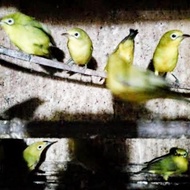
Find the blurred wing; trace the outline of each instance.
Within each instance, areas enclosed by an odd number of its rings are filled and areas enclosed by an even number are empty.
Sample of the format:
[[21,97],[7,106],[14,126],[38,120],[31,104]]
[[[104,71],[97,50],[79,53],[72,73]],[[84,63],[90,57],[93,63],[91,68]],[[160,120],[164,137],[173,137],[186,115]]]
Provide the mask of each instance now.
[[151,91],[161,89],[167,89],[169,88],[168,84],[163,78],[156,76],[155,75],[153,72],[144,70],[135,66],[131,65],[127,68],[125,75],[120,76],[122,75],[117,76],[119,81],[124,85],[129,86],[127,87],[132,87],[136,88],[140,90],[149,90]]

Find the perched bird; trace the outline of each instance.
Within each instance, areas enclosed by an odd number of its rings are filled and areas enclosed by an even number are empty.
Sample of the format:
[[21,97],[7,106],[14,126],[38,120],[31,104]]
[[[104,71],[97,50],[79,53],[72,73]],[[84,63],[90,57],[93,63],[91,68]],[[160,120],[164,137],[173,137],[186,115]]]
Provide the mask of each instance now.
[[183,39],[187,37],[190,37],[190,35],[186,34],[183,34],[183,32],[179,30],[171,30],[167,32],[161,37],[161,38],[154,52],[152,61],[153,61],[154,70],[156,75],[158,75],[165,76],[168,72],[172,72],[175,68],[177,64],[178,60],[179,51],[178,50],[180,44]]
[[93,46],[92,42],[90,38],[86,32],[80,28],[73,28],[64,33],[61,35],[65,35],[68,39],[67,46],[70,54],[71,60],[67,61],[69,65],[73,60],[75,64],[83,66],[87,66],[87,65],[91,59],[92,58]]
[[31,171],[35,169],[41,158],[41,156],[44,150],[55,142],[43,141],[37,141],[39,142],[35,142],[28,146],[23,152],[23,157],[27,164],[29,170]]
[[[123,58],[123,60],[130,64],[133,64],[134,56],[134,50],[135,46],[134,39],[138,33],[138,30],[130,29],[129,30],[129,34],[119,43],[115,49],[112,54],[116,53],[118,57]],[[107,63],[104,69],[106,71],[108,70],[108,66],[109,64]]]
[[[157,76],[151,71],[140,68],[136,66],[132,65],[130,61],[126,61],[127,59],[120,55],[120,49],[116,49],[108,58],[106,69],[107,71],[106,86],[111,91],[113,95],[120,99],[124,101],[134,102],[138,103],[157,98],[167,98],[183,100],[189,102],[189,100],[184,98],[179,92],[171,91],[170,87],[166,80],[163,77]],[[128,38],[128,40],[133,41],[132,37]],[[131,44],[130,48],[133,48],[132,42]]]
[[[129,35],[126,36],[117,46],[112,54],[116,53],[117,55],[125,61],[130,64],[133,64],[134,54],[134,47],[135,49],[134,39],[138,33],[138,30],[130,29],[129,30]],[[108,65],[108,64],[107,62],[105,69],[103,70],[107,71]]]
[[51,58],[50,45],[51,44],[55,46],[57,46],[56,45],[51,35],[51,33],[49,29],[44,25],[33,18],[24,14],[20,12],[15,12],[17,13],[10,14],[4,17],[0,20],[0,24],[5,31],[9,37],[12,43],[25,53]]
[[[130,29],[129,31],[129,35],[128,35],[119,43],[114,51],[117,55],[125,61],[130,64],[133,64],[134,54],[134,47],[135,49],[134,39],[138,33],[138,30]],[[105,68],[106,71],[107,69],[107,67],[108,63]]]
[[171,148],[169,153],[160,157],[155,158],[146,164],[148,165],[140,171],[135,174],[144,173],[149,173],[158,174],[162,176],[167,181],[170,176],[175,175],[180,175],[178,174],[185,173],[188,169],[188,154],[187,150],[180,148],[172,147],[174,148]]

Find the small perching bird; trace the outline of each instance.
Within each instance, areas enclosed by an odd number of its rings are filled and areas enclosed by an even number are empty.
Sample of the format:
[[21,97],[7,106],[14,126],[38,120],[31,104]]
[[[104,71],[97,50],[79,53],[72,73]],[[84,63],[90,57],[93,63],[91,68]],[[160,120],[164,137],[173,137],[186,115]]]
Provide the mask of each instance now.
[[26,53],[45,57],[50,58],[51,58],[50,45],[56,46],[56,45],[55,41],[54,41],[50,31],[46,26],[36,20],[32,17],[26,15],[20,12],[15,12],[17,13],[10,14],[6,16],[5,16],[0,20],[0,24],[9,37],[11,42],[21,50]]
[[134,53],[135,45],[134,40],[137,34],[138,34],[138,30],[130,29],[129,30],[129,35],[126,36],[117,46],[115,50],[115,52],[117,52],[120,57],[124,59],[123,60],[130,64],[133,64],[134,57]]
[[[128,35],[119,43],[115,49],[112,54],[116,54],[125,61],[129,64],[133,64],[134,56],[134,47],[135,49],[134,39],[138,33],[138,30],[130,29],[129,30],[129,35]],[[107,63],[105,68],[105,72],[106,71],[109,64]]]
[[178,60],[179,50],[179,46],[181,42],[184,38],[190,37],[190,35],[189,34],[185,34],[180,30],[170,30],[163,34],[153,54],[153,60],[152,58],[154,69],[154,71],[156,75],[164,76],[165,75],[169,72],[172,72],[175,68],[177,64]]
[[[137,103],[144,102],[148,100],[159,98],[168,98],[181,100],[185,101],[189,103],[190,101],[182,96],[181,93],[170,90],[170,86],[164,78],[160,76],[157,76],[151,71],[143,69],[134,65],[123,56],[120,54],[120,50],[118,47],[108,58],[106,69],[107,73],[106,84],[107,88],[111,91],[114,96],[124,101],[133,102]],[[134,41],[135,34],[132,38],[130,33],[128,40]],[[133,49],[134,43],[128,43],[131,44],[129,48]],[[135,51],[130,51],[133,52]],[[133,59],[128,59],[131,60]]]
[[135,173],[135,174],[146,173],[151,173],[160,175],[167,181],[169,177],[175,175],[179,175],[186,172],[188,169],[188,151],[184,149],[175,147],[171,148],[169,153],[160,157],[155,158],[152,160],[146,163],[146,167],[144,168],[140,171]]
[[67,45],[71,59],[71,60],[68,61],[68,64],[72,63],[72,61],[76,64],[78,65],[87,67],[87,65],[91,59],[92,57],[93,49],[93,45],[92,41],[89,36],[83,29],[79,28],[72,28],[65,33],[61,34],[67,37],[68,39]]
[[35,169],[41,158],[42,153],[46,148],[55,143],[57,142],[42,141],[38,141],[36,142],[35,142],[28,146],[23,152],[23,157],[25,161],[27,164],[29,170],[31,171]]

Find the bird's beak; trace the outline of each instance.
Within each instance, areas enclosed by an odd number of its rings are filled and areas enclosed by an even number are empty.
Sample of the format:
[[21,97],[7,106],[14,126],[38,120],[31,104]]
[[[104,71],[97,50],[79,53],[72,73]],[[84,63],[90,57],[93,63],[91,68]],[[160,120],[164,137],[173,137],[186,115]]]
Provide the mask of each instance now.
[[70,34],[68,33],[63,33],[60,35],[68,36]]
[[190,37],[190,35],[188,34],[184,34],[181,36],[185,37],[183,38]]
[[56,141],[52,141],[54,142],[48,141],[43,141],[46,142],[48,146],[53,145],[54,144],[58,142]]
[[50,145],[57,143],[59,141],[52,141],[54,142],[49,142],[49,144],[52,144]]

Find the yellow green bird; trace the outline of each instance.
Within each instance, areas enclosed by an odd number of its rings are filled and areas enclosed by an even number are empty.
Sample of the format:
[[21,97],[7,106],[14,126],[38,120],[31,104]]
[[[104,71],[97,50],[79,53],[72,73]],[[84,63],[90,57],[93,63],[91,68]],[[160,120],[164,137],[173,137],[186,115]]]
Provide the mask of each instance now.
[[25,161],[27,164],[29,170],[31,171],[35,169],[41,158],[42,152],[48,147],[54,143],[56,142],[42,141],[37,141],[39,142],[35,142],[28,146],[23,152],[23,157]]
[[[135,49],[134,39],[138,33],[138,30],[130,29],[129,31],[129,35],[128,35],[118,44],[113,53],[115,52],[115,53],[125,61],[130,64],[133,64],[134,54],[134,47]],[[107,64],[104,70],[107,71],[108,64]]]
[[169,177],[175,175],[179,175],[186,172],[188,169],[188,154],[187,150],[180,148],[172,147],[174,148],[171,148],[169,153],[160,157],[155,158],[146,164],[147,166],[140,171],[135,174],[144,173],[149,173],[158,174],[162,176],[167,181]]
[[[130,61],[126,61],[124,57],[120,55],[120,50],[116,49],[108,58],[106,69],[107,71],[106,86],[111,91],[114,96],[124,101],[135,102],[137,103],[144,102],[151,99],[160,98],[169,98],[183,100],[189,102],[189,100],[184,98],[179,92],[171,91],[169,85],[164,78],[160,76],[156,76],[152,71],[145,70],[130,63]],[[134,39],[130,38],[128,40],[132,41]],[[134,46],[131,42],[131,48]]]
[[51,56],[50,48],[49,48],[52,43],[53,46],[57,46],[56,45],[51,35],[51,33],[49,29],[44,25],[33,18],[24,14],[20,12],[15,12],[17,13],[10,14],[6,16],[5,16],[0,20],[0,24],[6,33],[9,37],[11,42],[21,50],[26,53],[45,57],[50,58]]
[[183,32],[179,30],[171,30],[163,34],[154,52],[152,61],[153,61],[154,70],[156,75],[160,75],[163,76],[169,72],[172,72],[175,68],[177,64],[178,60],[179,50],[179,46],[182,40],[187,37],[190,37],[190,35],[186,34],[183,34]]
[[[93,49],[93,45],[92,41],[89,36],[83,29],[79,28],[73,28],[64,33],[61,35],[65,35],[68,39],[67,45],[72,61],[74,61],[75,64],[83,66],[87,66],[92,57]],[[67,62],[70,64],[71,63],[71,59]]]
[[124,60],[130,64],[133,64],[134,55],[134,51],[135,45],[134,40],[137,34],[138,34],[138,30],[130,29],[129,30],[129,35],[128,35],[119,43],[114,51],[115,52],[117,53],[119,57],[123,58],[123,60]]

